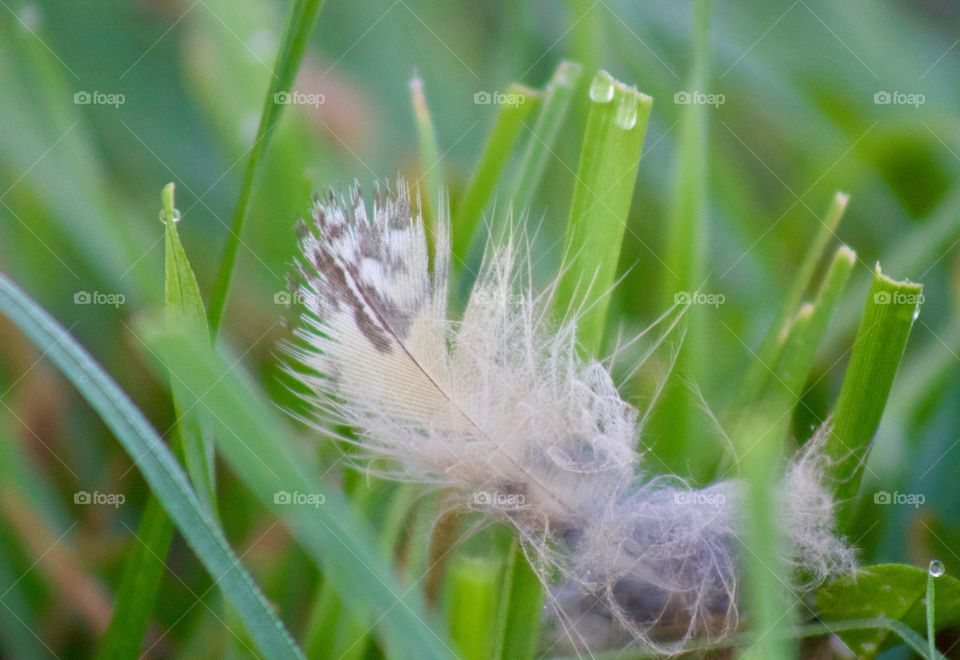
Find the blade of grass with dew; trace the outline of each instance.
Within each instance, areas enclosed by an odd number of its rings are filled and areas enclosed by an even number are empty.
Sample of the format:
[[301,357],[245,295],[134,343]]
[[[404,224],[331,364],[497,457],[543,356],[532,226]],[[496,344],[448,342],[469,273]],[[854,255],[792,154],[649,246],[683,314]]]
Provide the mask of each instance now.
[[605,71],[600,71],[590,85],[590,107],[564,241],[564,260],[554,303],[557,316],[562,318],[571,313],[578,313],[578,339],[585,355],[596,356],[601,349],[611,288],[614,282],[652,103],[651,98],[617,81]]
[[937,651],[936,646],[936,614],[935,579],[939,576],[938,572],[942,574],[942,568],[935,570],[935,566],[940,562],[932,561],[928,570],[926,596],[926,626],[930,657],[934,657]]
[[189,389],[204,393],[201,405],[209,411],[218,451],[253,495],[285,522],[302,547],[324,571],[324,579],[330,580],[352,615],[376,622],[385,646],[402,657],[450,657],[455,655],[439,629],[432,628],[420,594],[414,587],[400,585],[368,522],[348,502],[339,489],[326,488],[308,471],[309,459],[288,435],[276,412],[234,360],[212,349],[202,338],[171,330],[156,323],[146,325],[144,335],[154,357]]
[[[949,193],[933,212],[904,237],[894,242],[888,256],[881,255],[881,260],[892,272],[925,273],[931,269],[952,249],[960,232],[960,185]],[[832,347],[836,345],[855,329],[862,309],[859,296],[844,305],[837,329],[831,333],[828,341]],[[853,284],[853,290],[865,294],[871,286],[866,280]]]
[[[707,178],[709,151],[707,116],[710,107],[707,103],[690,102],[682,107],[680,121],[679,154],[673,189],[670,198],[662,276],[662,305],[669,306],[699,290],[703,285],[707,259],[708,222],[707,213]],[[683,377],[671,379],[658,406],[657,417],[669,426],[669,441],[657,444],[656,455],[675,471],[685,464],[696,472],[716,460],[716,446],[703,443],[695,425],[701,403],[685,381],[701,382],[703,374],[705,325],[707,318],[706,306],[694,304],[688,309],[684,325],[686,334],[674,373]],[[695,0],[693,7],[693,38],[692,63],[685,94],[705,93],[709,79],[710,57],[709,27],[710,23],[710,0]]]
[[824,450],[832,461],[831,472],[836,485],[836,495],[841,504],[841,514],[846,512],[858,489],[867,452],[878,427],[908,338],[922,302],[922,285],[910,282],[899,282],[884,276],[877,264],[853,349],[830,426],[830,432]]
[[414,77],[410,83],[410,88],[418,141],[422,172],[421,179],[425,181],[424,192],[419,199],[428,231],[428,235],[432,235],[431,229],[434,225],[435,215],[442,208],[444,191],[442,158],[439,149],[434,125],[424,91],[424,84],[422,78]]
[[116,384],[75,340],[52,318],[4,276],[0,276],[0,310],[18,326],[50,359],[77,388],[119,440],[191,547],[226,597],[239,613],[260,650],[272,658],[299,658],[302,654],[230,547],[222,532],[199,501],[181,467],[151,425]]
[[795,313],[802,300],[803,296],[809,289],[817,266],[821,260],[827,243],[833,237],[847,207],[849,195],[838,191],[832,199],[831,204],[813,240],[809,245],[777,317],[764,337],[754,359],[749,366],[742,385],[742,405],[748,405],[759,398],[765,385],[769,381],[770,366],[775,364],[779,358],[791,315]]
[[529,135],[512,191],[509,198],[514,209],[518,212],[529,211],[534,196],[539,187],[549,157],[552,153],[556,139],[567,115],[582,73],[582,66],[576,62],[562,61],[557,66],[543,93],[543,100],[532,129],[528,129]]
[[457,203],[452,222],[453,241],[452,246],[455,263],[462,264],[481,219],[484,209],[491,198],[521,132],[525,120],[539,103],[540,93],[514,82],[506,88],[504,98],[515,102],[500,103],[495,123],[485,144],[469,183]]
[[[599,353],[603,338],[610,290],[613,286],[652,102],[650,98],[616,80],[605,71],[600,71],[589,86],[590,106],[564,244],[564,261],[553,305],[557,318],[566,318],[574,309],[579,314],[578,339],[584,355],[594,357]],[[496,658],[530,658],[536,648],[544,596],[543,587],[517,543],[507,562],[500,604],[498,632],[493,652]]]
[[254,143],[251,148],[244,172],[240,194],[234,212],[209,303],[208,320],[212,337],[217,336],[225,309],[240,240],[256,178],[273,130],[281,116],[284,105],[280,98],[281,94],[290,92],[317,17],[324,0],[296,0],[293,5],[286,26],[260,119]]
[[[111,620],[98,651],[98,658],[133,658],[138,657],[155,603],[157,593],[166,568],[165,560],[173,537],[173,524],[154,494],[150,495],[144,510],[131,552],[126,561]],[[177,231],[179,216],[174,199],[174,183],[163,188],[161,218],[165,227],[165,304],[166,322],[175,326],[186,323],[207,332],[206,317],[197,282]],[[196,398],[179,383],[173,380],[171,387],[176,422],[173,432],[173,451],[185,465],[192,484],[203,506],[215,517],[216,500],[212,445],[204,435],[199,411],[195,409]]]

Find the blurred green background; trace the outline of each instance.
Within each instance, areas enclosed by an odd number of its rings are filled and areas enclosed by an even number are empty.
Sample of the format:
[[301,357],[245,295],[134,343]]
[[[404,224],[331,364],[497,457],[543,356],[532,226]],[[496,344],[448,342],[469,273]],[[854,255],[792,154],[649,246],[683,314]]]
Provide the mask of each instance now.
[[[307,102],[290,105],[276,130],[245,227],[223,334],[281,406],[294,406],[278,369],[277,343],[289,335],[284,281],[294,252],[293,222],[308,210],[310,191],[402,175],[422,177],[408,82],[421,77],[439,138],[442,171],[455,206],[495,117],[497,106],[473,102],[477,93],[502,91],[513,81],[541,88],[561,58],[583,62],[586,82],[601,67],[655,98],[620,267],[627,275],[615,294],[610,325],[634,333],[663,311],[665,224],[674,184],[683,92],[717,95],[708,112],[706,290],[725,297],[706,317],[708,362],[695,379],[709,404],[722,410],[769,324],[835,190],[848,191],[852,199],[837,239],[858,251],[854,283],[819,359],[795,425],[799,438],[824,419],[835,398],[875,261],[891,276],[923,281],[925,299],[867,472],[857,522],[865,562],[943,560],[949,573],[960,573],[960,482],[955,478],[960,444],[960,318],[957,308],[960,225],[960,4],[945,1],[789,0],[712,7],[709,88],[690,91],[692,4],[686,0],[501,2],[328,0],[295,87]],[[0,267],[57,317],[113,375],[162,432],[174,419],[165,385],[152,377],[131,320],[162,303],[163,227],[158,218],[160,188],[176,181],[181,234],[205,295],[211,288],[287,13],[286,3],[248,0],[1,0],[0,5]],[[147,493],[141,478],[104,426],[38,352],[4,320],[0,325],[0,656],[27,647],[59,657],[87,656],[109,618],[111,599]],[[303,617],[317,578],[287,537],[225,474],[224,524],[233,542],[293,629]],[[168,630],[150,654],[163,656],[222,643],[226,634],[205,607],[184,611],[211,583],[186,547],[174,547],[151,635]],[[579,151],[585,103],[575,104],[529,214],[539,231],[543,273],[555,268]],[[670,420],[657,420],[644,440],[673,470],[702,479],[721,442],[705,421],[698,422],[703,444],[681,455],[670,451]],[[78,491],[124,493],[121,506],[85,506],[74,499]],[[923,494],[922,507],[873,504],[876,491]],[[502,214],[509,201],[500,197],[487,210]]]

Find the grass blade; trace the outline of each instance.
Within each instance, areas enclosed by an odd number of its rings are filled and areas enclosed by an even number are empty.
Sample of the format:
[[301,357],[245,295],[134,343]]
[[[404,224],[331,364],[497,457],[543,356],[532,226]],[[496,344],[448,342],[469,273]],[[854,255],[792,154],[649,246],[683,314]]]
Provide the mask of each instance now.
[[237,374],[236,363],[211,350],[202,339],[156,327],[149,327],[147,341],[166,368],[194,392],[205,392],[201,404],[209,412],[218,449],[253,495],[285,521],[302,546],[324,570],[324,579],[329,579],[353,616],[374,622],[385,637],[384,645],[403,657],[448,657],[454,655],[448,643],[430,625],[419,591],[398,583],[390,564],[369,525],[338,490],[322,487],[306,467],[310,462],[301,449],[291,441],[272,407],[254,389],[253,383]]
[[[179,237],[177,226],[179,215],[174,206],[174,184],[170,183],[164,189],[162,198],[165,229],[165,303],[166,322],[173,327],[190,327],[204,332],[208,331],[206,316],[197,281],[190,263]],[[212,513],[216,514],[216,492],[213,445],[204,429],[203,418],[196,409],[196,396],[173,378],[171,387],[179,439],[188,473],[200,499]]]
[[829,240],[835,236],[835,232],[844,214],[849,198],[845,193],[837,192],[813,240],[808,247],[800,266],[792,282],[791,287],[774,323],[770,328],[757,351],[757,357],[750,365],[744,379],[742,387],[743,394],[742,405],[748,405],[762,396],[762,391],[769,379],[768,366],[776,363],[779,358],[790,319],[800,304],[805,293],[810,287],[815,270],[820,261]]
[[494,639],[492,633],[497,625],[496,616],[496,584],[499,574],[497,562],[461,556],[455,558],[451,563],[447,585],[449,604],[447,613],[452,637],[463,660],[488,660],[491,656],[491,645]]
[[[136,541],[126,562],[109,628],[103,638],[98,654],[99,658],[134,658],[138,656],[155,602],[156,595],[166,567],[164,562],[173,537],[173,524],[154,495],[150,494],[135,537]],[[165,225],[165,310],[168,323],[174,326],[187,324],[206,332],[206,317],[197,282],[176,228],[179,216],[174,203],[174,183],[169,183],[162,191],[162,218]],[[172,382],[171,387],[175,414],[177,421],[173,434],[175,455],[185,464],[192,483],[204,507],[215,516],[216,502],[212,445],[205,439],[199,414],[194,409],[194,398],[180,383]]]
[[936,635],[935,582],[937,575],[937,571],[942,571],[942,568],[934,568],[940,563],[933,561],[928,569],[926,595],[926,622],[927,638],[929,646],[929,655],[931,658],[935,657],[937,652],[936,645]]
[[[613,284],[653,99],[615,80],[604,70],[595,76],[590,89],[591,102],[566,234],[563,270],[553,304],[558,316],[563,317],[573,310],[580,314],[578,337],[585,356],[595,356],[599,351],[603,336],[610,290]],[[540,582],[518,544],[511,553],[505,573],[495,657],[510,658],[530,658],[536,648],[544,593]]]
[[782,343],[782,349],[772,376],[783,388],[791,410],[798,401],[814,360],[816,350],[826,333],[828,323],[848,282],[856,261],[856,254],[845,245],[837,249],[813,303],[801,306],[791,327],[784,328],[786,336]]
[[176,460],[154,429],[118,386],[61,326],[5,277],[0,276],[0,308],[56,365],[98,413],[127,451],[174,522],[227,599],[238,611],[259,649],[269,657],[288,658],[303,656],[225,539],[221,530],[201,504]]
[[492,657],[496,659],[521,659],[534,657],[538,639],[544,599],[543,587],[528,561],[520,546],[519,541],[515,541],[511,549],[504,572],[503,588],[499,605],[497,632]]
[[101,640],[96,658],[103,660],[114,660],[139,657],[142,645],[156,601],[156,597],[166,568],[165,561],[173,536],[174,526],[157,498],[151,495],[148,500],[136,532],[136,538],[125,564],[108,628]]
[[561,316],[581,310],[578,328],[578,337],[586,355],[596,355],[601,348],[610,292],[614,279],[639,165],[643,142],[652,105],[651,98],[615,80],[606,71],[599,71],[589,88],[591,101],[564,244],[564,265],[555,300],[556,308]]
[[883,275],[878,264],[876,268],[851,356],[831,424],[831,433],[824,449],[834,463],[833,470],[838,501],[846,503],[845,510],[858,490],[869,445],[879,425],[907,340],[923,299],[922,285],[910,282],[898,282]]
[[[679,154],[667,221],[663,279],[662,306],[674,305],[679,296],[692,294],[703,287],[707,260],[708,223],[707,208],[707,179],[709,148],[707,114],[711,108],[708,104],[693,102],[683,106],[680,121]],[[684,321],[685,335],[683,350],[678,354],[673,373],[683,377],[671,379],[660,402],[657,417],[669,425],[670,443],[660,443],[657,455],[676,471],[694,455],[699,463],[712,459],[695,425],[700,406],[696,396],[684,379],[700,382],[704,373],[703,360],[706,308],[701,305],[690,305]],[[709,34],[710,0],[696,0],[693,9],[693,42],[692,65],[685,94],[705,93],[709,78],[710,52]]]
[[745,655],[759,658],[782,657],[789,652],[787,646],[776,633],[787,626],[783,612],[788,609],[790,594],[786,593],[787,569],[781,559],[784,548],[776,503],[778,470],[772,468],[782,464],[785,444],[792,412],[799,400],[818,346],[825,334],[829,320],[846,285],[856,261],[856,255],[845,246],[838,249],[814,301],[801,306],[787,330],[780,359],[772,374],[774,385],[756,405],[748,409],[736,435],[740,466],[747,483],[748,494],[745,499],[747,510],[748,554],[742,566],[746,579],[746,598],[756,616],[755,629],[775,633],[762,636]]
[[513,208],[520,212],[529,211],[534,196],[539,187],[546,165],[569,109],[582,73],[581,64],[569,61],[562,61],[558,65],[545,89],[542,103],[528,140],[518,171],[515,183],[510,198]]
[[425,222],[429,230],[433,225],[436,213],[442,208],[444,193],[442,159],[439,151],[438,142],[433,122],[425,96],[423,80],[415,77],[410,84],[414,115],[417,131],[422,171],[422,178],[425,182],[425,193],[420,197]]
[[208,319],[212,336],[216,337],[224,313],[240,239],[257,175],[273,130],[280,118],[284,105],[281,99],[282,94],[290,91],[301,62],[316,19],[323,4],[323,0],[295,0],[287,23],[268,92],[264,104],[254,143],[250,151],[243,177],[240,195],[232,218],[230,231],[225,244],[209,304]]
[[539,93],[515,82],[508,87],[502,98],[513,101],[500,104],[496,120],[468,185],[457,204],[452,223],[453,243],[453,254],[458,264],[467,257],[467,252],[481,219],[483,211],[490,199],[522,129],[523,123],[533,110],[539,100]]

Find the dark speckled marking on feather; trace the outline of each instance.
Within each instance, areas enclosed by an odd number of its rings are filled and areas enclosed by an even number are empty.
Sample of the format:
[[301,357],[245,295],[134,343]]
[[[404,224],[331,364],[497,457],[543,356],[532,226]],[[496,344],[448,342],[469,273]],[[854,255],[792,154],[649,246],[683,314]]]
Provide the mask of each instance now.
[[351,288],[348,278],[352,280],[366,298],[369,294],[365,293],[363,283],[358,280],[355,266],[347,266],[346,270],[339,265],[334,257],[322,247],[313,253],[314,264],[318,272],[323,276],[324,282],[322,290],[332,294],[332,301],[338,305],[343,304],[352,309],[355,323],[364,336],[368,338],[376,349],[384,353],[389,353],[391,349],[391,338],[384,329],[368,313],[363,304]]
[[[314,282],[316,290],[333,310],[350,309],[356,326],[378,351],[388,354],[392,349],[394,334],[402,340],[408,333],[416,312],[426,301],[429,293],[425,291],[412,310],[400,309],[389,297],[362,276],[361,265],[364,259],[380,263],[386,277],[397,277],[406,273],[408,266],[402,255],[390,249],[389,231],[411,229],[411,208],[406,191],[394,193],[388,188],[384,199],[378,184],[375,188],[374,218],[367,218],[359,185],[355,184],[350,189],[349,200],[338,200],[334,192],[329,190],[324,200],[316,198],[312,214],[319,244],[308,256],[319,277],[301,271],[302,275]],[[352,227],[354,242],[349,250],[344,249],[344,241]]]

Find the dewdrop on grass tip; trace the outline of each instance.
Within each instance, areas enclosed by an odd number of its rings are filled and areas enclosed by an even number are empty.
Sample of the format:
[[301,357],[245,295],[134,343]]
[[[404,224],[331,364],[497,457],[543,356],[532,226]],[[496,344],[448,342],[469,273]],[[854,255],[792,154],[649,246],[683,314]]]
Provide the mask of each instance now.
[[[447,308],[450,228],[445,213],[439,213],[433,233],[435,247],[431,260],[424,224],[402,179],[393,188],[377,186],[370,214],[357,185],[344,198],[331,193],[314,203],[311,222],[300,225],[299,294],[304,309],[296,340],[289,348],[321,429],[343,424],[355,428],[353,457],[374,474],[446,489],[461,508],[478,510],[515,528],[533,568],[548,590],[547,627],[556,641],[577,652],[634,646],[666,654],[679,653],[690,639],[722,640],[738,627],[742,485],[732,479],[694,490],[678,477],[653,474],[635,448],[642,431],[637,411],[623,400],[603,363],[580,358],[576,339],[577,317],[555,321],[548,312],[555,285],[538,292],[532,289],[523,239],[515,233],[488,250],[461,319],[451,319]],[[833,500],[823,484],[824,464],[816,438],[791,462],[782,478],[779,509],[800,589],[853,567],[853,551],[833,533]]]

